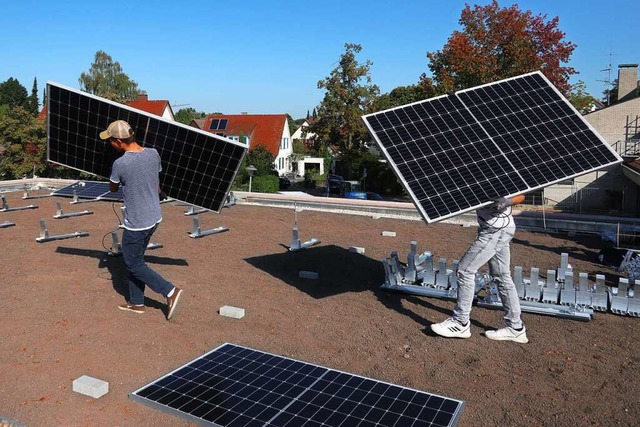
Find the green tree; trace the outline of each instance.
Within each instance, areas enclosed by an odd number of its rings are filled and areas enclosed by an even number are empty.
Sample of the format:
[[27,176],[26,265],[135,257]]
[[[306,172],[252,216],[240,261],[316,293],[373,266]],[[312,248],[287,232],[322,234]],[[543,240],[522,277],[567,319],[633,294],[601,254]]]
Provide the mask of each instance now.
[[436,94],[431,92],[426,92],[422,86],[416,83],[415,85],[401,86],[395,88],[388,93],[380,95],[374,102],[374,110],[377,111],[385,110],[390,108],[415,102],[434,96]]
[[10,78],[4,82],[0,83],[0,105],[6,105],[10,107],[14,107],[19,106],[28,108],[28,96],[27,89],[16,79]]
[[90,69],[87,73],[83,72],[79,79],[80,89],[89,93],[115,101],[122,102],[135,99],[140,91],[136,82],[130,79],[128,75],[124,72],[120,64],[112,59],[110,55],[100,49],[96,52],[94,61],[91,65]]
[[25,176],[40,175],[47,170],[46,155],[46,127],[44,121],[36,117],[22,105],[10,108],[6,107],[0,108],[0,145],[5,150],[0,160],[0,179],[17,179]]
[[291,115],[287,114],[287,121],[290,133],[291,136],[297,129],[299,125],[297,125],[297,120],[294,120]]
[[583,80],[579,80],[578,82],[571,86],[571,90],[568,94],[567,98],[571,103],[581,114],[585,114],[591,111],[594,106],[595,98],[586,92],[586,85]]
[[205,118],[207,114],[203,112],[197,112],[194,108],[191,107],[187,108],[183,108],[177,111],[175,115],[175,121],[185,124],[190,124],[193,120]]
[[[545,15],[533,15],[531,11],[521,11],[516,4],[502,9],[495,0],[486,6],[471,6],[467,4],[461,14],[459,23],[462,27],[461,31],[454,31],[441,51],[427,53],[429,65],[437,91],[442,94],[451,91],[463,89],[537,70],[541,70],[560,91],[566,93],[570,90],[569,77],[577,72],[571,67],[561,65],[568,63],[571,55],[577,45],[563,40],[565,33],[558,29],[558,16],[548,21]],[[429,86],[429,79],[424,73],[421,77],[421,84]]]
[[356,56],[362,49],[361,45],[346,43],[344,52],[341,56],[337,67],[331,71],[330,75],[317,83],[317,88],[326,90],[323,99],[318,107],[317,119],[310,128],[310,131],[317,134],[316,140],[321,144],[332,147],[343,156],[348,157],[363,150],[365,142],[369,140],[369,135],[362,121],[361,116],[372,111],[373,102],[379,94],[379,89],[377,85],[371,83],[370,69],[372,62],[368,60],[363,63],[359,63]]
[[31,94],[28,98],[27,102],[28,106],[28,110],[33,114],[31,115],[37,116],[39,112],[39,106],[38,93],[37,80],[34,76],[34,79]]
[[235,180],[231,188],[238,190],[248,190],[249,175],[246,169],[250,165],[256,168],[252,180],[253,184],[252,191],[261,192],[275,192],[278,188],[278,178],[274,174],[274,166],[275,156],[272,154],[263,146],[258,145],[248,151],[242,162]]
[[247,165],[253,165],[257,170],[254,175],[255,176],[268,175],[273,174],[275,157],[272,153],[267,150],[264,146],[259,145],[254,148],[251,148],[248,152],[245,158]]

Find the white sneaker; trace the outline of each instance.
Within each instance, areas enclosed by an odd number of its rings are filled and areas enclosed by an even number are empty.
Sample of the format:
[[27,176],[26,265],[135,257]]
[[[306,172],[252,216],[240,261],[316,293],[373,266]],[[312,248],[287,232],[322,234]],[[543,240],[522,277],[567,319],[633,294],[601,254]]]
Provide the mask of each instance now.
[[456,320],[452,318],[449,318],[444,321],[440,323],[432,324],[431,327],[432,331],[441,336],[449,338],[468,338],[471,336],[470,327],[470,322],[465,326],[460,323]]
[[503,341],[511,341],[519,343],[528,343],[528,339],[526,333],[526,328],[523,326],[522,330],[516,330],[511,327],[507,327],[495,330],[486,331],[485,336],[490,339],[494,340]]

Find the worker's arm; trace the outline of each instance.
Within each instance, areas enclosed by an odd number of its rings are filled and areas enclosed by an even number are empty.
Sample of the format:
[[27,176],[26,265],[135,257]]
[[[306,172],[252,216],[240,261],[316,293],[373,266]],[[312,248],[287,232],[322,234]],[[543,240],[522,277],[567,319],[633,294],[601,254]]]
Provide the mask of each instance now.
[[116,192],[119,190],[120,184],[112,181],[110,181],[109,184],[109,190],[112,192]]
[[522,203],[525,199],[525,195],[517,195],[510,198],[506,198],[502,197],[498,199],[495,203],[496,209],[498,210],[502,210],[508,207]]
[[525,196],[523,195],[517,195],[511,198],[510,197],[511,203],[511,205],[515,205],[523,203],[525,199]]

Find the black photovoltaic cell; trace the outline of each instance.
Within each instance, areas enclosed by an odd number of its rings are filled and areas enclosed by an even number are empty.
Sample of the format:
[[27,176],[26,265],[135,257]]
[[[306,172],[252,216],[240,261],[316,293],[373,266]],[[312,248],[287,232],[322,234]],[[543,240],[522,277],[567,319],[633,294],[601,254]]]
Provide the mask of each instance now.
[[111,201],[123,201],[122,188],[119,188],[117,192],[110,192],[108,182],[96,181],[78,181],[78,182],[61,188],[54,191],[51,195],[73,197],[74,193],[78,198]]
[[270,426],[290,427],[307,426],[377,427],[392,426],[451,426],[456,424],[463,408],[464,402],[330,369],[232,344],[227,343],[153,382],[131,393],[129,398],[150,406],[204,425],[235,427]]
[[541,72],[535,72],[521,76],[364,116],[364,122],[426,221],[435,222],[483,206],[500,197],[507,197],[534,190],[623,161],[546,78]]
[[116,152],[108,142],[99,139],[99,133],[107,128],[111,122],[120,119],[127,121],[134,128],[136,141],[142,146],[155,148],[160,154],[163,170],[160,175],[161,188],[170,197],[186,203],[219,212],[225,204],[227,195],[248,147],[243,143],[231,140],[188,126],[175,122],[89,94],[48,82],[47,86],[48,160],[75,169],[109,179],[112,163],[121,153]]

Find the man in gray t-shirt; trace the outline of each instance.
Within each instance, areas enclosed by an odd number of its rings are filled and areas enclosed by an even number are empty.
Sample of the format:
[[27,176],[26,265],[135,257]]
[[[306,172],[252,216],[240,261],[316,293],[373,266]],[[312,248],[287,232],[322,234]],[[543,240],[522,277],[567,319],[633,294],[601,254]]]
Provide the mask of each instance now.
[[495,330],[486,331],[485,336],[493,340],[501,340],[512,341],[523,344],[528,342],[526,330],[521,318],[521,309],[516,288],[510,273],[510,250],[509,246],[515,232],[515,225],[510,206],[524,202],[524,195],[519,195],[512,198],[501,198],[492,204],[477,210],[478,231],[477,238],[468,249],[458,264],[457,277],[458,284],[457,301],[451,317],[440,323],[431,324],[431,329],[438,335],[449,338],[467,338],[471,337],[470,324],[470,315],[475,293],[475,274],[481,266],[488,262],[490,273],[496,283],[499,295],[505,314],[504,319],[505,327]]
[[144,254],[151,237],[162,219],[159,197],[159,173],[161,169],[160,156],[155,149],[142,147],[135,141],[133,129],[126,121],[118,120],[111,123],[107,129],[100,133],[100,138],[109,141],[113,148],[124,153],[121,157],[114,161],[110,178],[110,190],[115,193],[122,186],[125,203],[122,244],[122,251],[127,270],[129,285],[129,298],[127,302],[118,306],[120,309],[140,314],[145,313],[144,292],[146,284],[154,291],[167,298],[167,320],[171,319],[175,311],[183,290],[176,287],[152,269],[145,263]]

